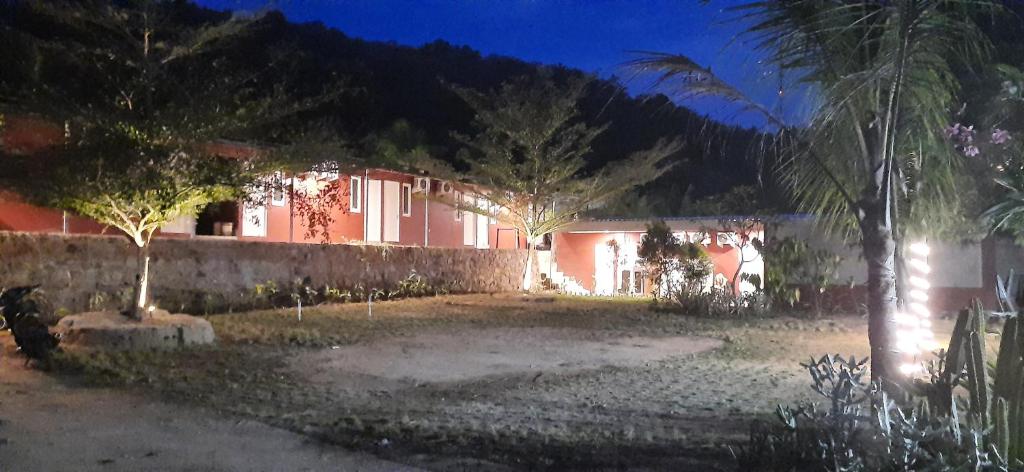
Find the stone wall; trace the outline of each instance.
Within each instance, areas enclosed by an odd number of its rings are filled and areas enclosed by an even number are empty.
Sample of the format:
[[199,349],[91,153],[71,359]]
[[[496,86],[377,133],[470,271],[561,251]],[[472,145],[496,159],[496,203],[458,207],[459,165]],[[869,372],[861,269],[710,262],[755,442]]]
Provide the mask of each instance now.
[[[194,238],[190,239],[159,239],[152,243],[151,289],[155,300],[163,307],[173,311],[200,312],[241,308],[252,304],[254,286],[272,281],[279,287],[288,287],[297,279],[309,278],[313,288],[327,285],[344,289],[357,287],[388,289],[415,271],[433,286],[448,286],[457,292],[498,292],[515,290],[520,286],[526,251],[437,248],[242,242],[234,240]],[[114,305],[131,293],[136,265],[135,252],[125,239],[119,237],[0,232],[0,287],[39,283],[54,306],[73,312]]]

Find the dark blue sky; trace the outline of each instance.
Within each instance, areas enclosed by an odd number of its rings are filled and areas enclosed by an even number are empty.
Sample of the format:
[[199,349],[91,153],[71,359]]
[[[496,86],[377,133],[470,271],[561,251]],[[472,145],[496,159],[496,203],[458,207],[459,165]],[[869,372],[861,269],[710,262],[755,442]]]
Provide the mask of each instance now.
[[[750,47],[741,43],[730,44],[744,25],[730,20],[737,14],[724,10],[745,0],[711,0],[706,6],[697,0],[505,0],[281,0],[274,2],[263,0],[199,0],[200,4],[216,9],[255,10],[265,7],[280,9],[290,20],[299,22],[320,21],[354,37],[417,46],[440,38],[457,45],[467,45],[486,54],[498,54],[546,64],[562,64],[605,76],[618,75],[635,94],[650,91],[642,79],[630,80],[630,73],[620,67],[630,57],[628,50],[642,50],[681,53],[711,67],[716,74],[767,104],[776,105],[778,84],[774,76],[762,69]],[[685,104],[724,121],[748,125],[759,124],[755,117],[739,115],[715,101]]]

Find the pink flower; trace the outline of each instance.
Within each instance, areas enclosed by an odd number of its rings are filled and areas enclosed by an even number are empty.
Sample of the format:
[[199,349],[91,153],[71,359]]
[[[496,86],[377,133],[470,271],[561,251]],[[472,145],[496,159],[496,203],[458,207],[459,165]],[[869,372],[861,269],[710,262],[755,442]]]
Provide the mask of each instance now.
[[959,134],[959,130],[961,126],[959,123],[955,123],[948,127],[944,128],[944,131],[947,138],[953,138]]
[[991,139],[992,143],[998,145],[1005,144],[1008,140],[1012,139],[1008,131],[997,128],[992,130]]
[[973,157],[977,156],[980,152],[979,148],[976,146],[972,145],[968,145],[963,148],[963,153],[969,157]]

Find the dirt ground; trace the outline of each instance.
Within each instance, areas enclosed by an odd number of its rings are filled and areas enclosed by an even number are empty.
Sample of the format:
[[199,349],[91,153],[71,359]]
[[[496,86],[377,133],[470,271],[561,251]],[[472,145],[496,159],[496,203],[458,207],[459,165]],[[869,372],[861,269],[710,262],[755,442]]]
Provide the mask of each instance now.
[[56,377],[25,368],[5,332],[0,340],[3,353],[0,362],[0,471],[197,471],[317,471],[322,470],[397,471],[417,469],[345,449],[248,419],[222,416],[199,407],[168,404],[148,396],[107,388],[91,388],[72,379]]
[[[769,416],[777,404],[810,399],[809,379],[798,363],[826,353],[863,356],[868,352],[865,319],[855,316],[808,321],[792,318],[709,320],[650,310],[646,301],[474,295],[378,303],[370,316],[364,303],[307,308],[300,322],[293,309],[209,316],[221,340],[219,347],[180,352],[62,357],[58,379],[84,379],[106,387],[80,395],[121,395],[165,401],[184,409],[178,426],[208,430],[201,417],[242,419],[245,427],[267,429],[236,431],[238,437],[287,434],[266,425],[300,433],[306,438],[372,454],[383,460],[431,470],[733,470],[731,451],[745,439],[751,419]],[[307,466],[297,460],[291,470],[354,470],[349,468]],[[235,451],[235,447],[210,441],[203,450]],[[159,425],[160,413],[137,410],[132,416],[150,417]],[[233,437],[230,422],[221,426],[227,440]],[[943,339],[950,323],[943,321],[937,337]],[[319,446],[299,443],[297,451]],[[0,402],[0,418],[8,408]]]
[[470,381],[482,377],[535,373],[539,375],[562,374],[580,370],[595,369],[607,366],[637,367],[676,356],[698,353],[720,347],[722,342],[716,339],[682,336],[657,338],[645,337],[619,337],[597,340],[582,339],[579,330],[543,328],[489,328],[465,330],[460,332],[425,332],[406,337],[384,339],[373,343],[338,347],[304,354],[291,360],[291,366],[311,381],[322,382],[344,387],[351,383],[351,378],[372,378],[402,382],[413,385]]

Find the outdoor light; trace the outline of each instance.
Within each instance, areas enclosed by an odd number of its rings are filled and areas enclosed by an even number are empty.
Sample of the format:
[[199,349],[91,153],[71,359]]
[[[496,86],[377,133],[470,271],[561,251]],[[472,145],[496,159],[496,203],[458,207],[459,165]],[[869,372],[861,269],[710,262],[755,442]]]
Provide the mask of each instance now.
[[928,245],[924,242],[918,242],[910,245],[909,250],[916,255],[926,258],[930,253],[930,249]]
[[913,312],[917,313],[920,316],[926,318],[930,317],[930,312],[924,304],[917,302],[911,302],[909,305]]
[[903,326],[912,327],[916,327],[921,325],[921,320],[914,316],[903,313],[896,313],[895,317],[895,321],[899,324]]
[[927,258],[930,253],[930,248],[924,241],[912,243],[908,248],[910,256],[906,263],[909,274],[907,280],[911,288],[908,293],[909,303],[905,306],[909,309],[895,314],[894,319],[901,328],[896,330],[897,348],[904,357],[903,363],[899,368],[901,373],[910,376],[923,370],[917,357],[920,353],[935,350],[938,346],[932,331],[931,313],[926,304],[929,299],[927,291],[931,288],[927,276],[932,271],[927,262]]
[[925,279],[921,277],[916,275],[912,275],[908,279],[911,285],[919,289],[924,290],[928,290],[930,287],[930,283]]
[[921,272],[921,273],[928,274],[930,273],[930,268],[923,260],[919,259],[912,259],[908,261],[910,266],[914,269]]

